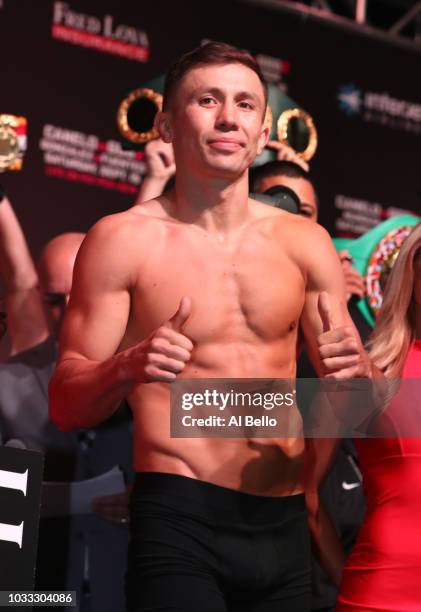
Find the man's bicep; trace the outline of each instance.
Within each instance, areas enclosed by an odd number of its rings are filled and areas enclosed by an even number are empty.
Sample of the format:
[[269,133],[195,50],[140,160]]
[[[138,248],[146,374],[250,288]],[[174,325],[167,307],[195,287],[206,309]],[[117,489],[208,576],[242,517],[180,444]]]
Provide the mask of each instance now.
[[130,307],[130,301],[127,263],[111,243],[106,243],[101,231],[94,231],[93,236],[88,235],[78,255],[74,272],[71,296],[60,337],[60,360],[75,357],[101,361],[110,357],[116,352],[123,338],[126,329]]
[[[97,361],[103,361],[116,353],[123,338],[127,323],[129,308],[129,296],[116,294],[100,295],[96,294],[95,304],[90,304],[85,300],[83,305],[78,304],[76,299],[66,314],[60,338],[60,360],[77,357]],[[120,304],[116,309],[116,303]]]

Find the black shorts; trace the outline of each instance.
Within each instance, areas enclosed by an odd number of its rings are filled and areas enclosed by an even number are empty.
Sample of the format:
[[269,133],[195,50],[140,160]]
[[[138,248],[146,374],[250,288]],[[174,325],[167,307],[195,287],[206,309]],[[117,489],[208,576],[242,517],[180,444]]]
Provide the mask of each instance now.
[[140,473],[136,475],[131,501],[131,535],[127,581],[128,611],[134,612],[305,612],[310,609],[311,585],[310,545],[304,496],[272,497],[251,495],[182,476],[158,473]]

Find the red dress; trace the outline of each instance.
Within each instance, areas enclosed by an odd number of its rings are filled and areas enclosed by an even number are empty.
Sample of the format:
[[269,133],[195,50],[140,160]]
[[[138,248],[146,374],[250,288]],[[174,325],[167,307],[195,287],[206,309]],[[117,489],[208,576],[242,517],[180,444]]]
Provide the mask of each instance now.
[[[367,501],[367,511],[355,545],[345,565],[336,612],[421,612],[421,438],[392,437],[386,438],[361,439],[355,441],[364,479],[364,489]],[[405,406],[399,400],[399,393],[391,404],[389,427],[396,424],[395,431],[399,432],[399,423],[412,421],[415,427],[412,431],[420,430],[421,425],[417,406],[421,403],[421,393],[415,398],[414,394],[421,386],[421,381],[406,381],[413,395],[409,403],[416,408],[405,416]],[[421,341],[416,341],[409,351],[402,378],[421,379]],[[418,422],[414,422],[414,413],[418,413]]]

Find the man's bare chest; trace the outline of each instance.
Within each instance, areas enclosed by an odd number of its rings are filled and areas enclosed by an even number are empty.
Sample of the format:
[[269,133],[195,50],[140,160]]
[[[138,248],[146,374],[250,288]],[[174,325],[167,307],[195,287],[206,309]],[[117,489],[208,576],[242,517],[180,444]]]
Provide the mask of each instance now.
[[276,339],[297,323],[304,303],[304,282],[302,273],[280,245],[272,244],[268,240],[245,239],[232,245],[219,244],[213,239],[191,240],[174,239],[160,246],[153,258],[149,258],[147,265],[140,265],[132,295],[131,321],[137,326],[136,334],[145,337],[174,314],[183,295],[190,297],[192,302],[192,313],[186,325],[185,333],[199,342],[215,337],[228,336],[244,340],[255,335],[264,339]]

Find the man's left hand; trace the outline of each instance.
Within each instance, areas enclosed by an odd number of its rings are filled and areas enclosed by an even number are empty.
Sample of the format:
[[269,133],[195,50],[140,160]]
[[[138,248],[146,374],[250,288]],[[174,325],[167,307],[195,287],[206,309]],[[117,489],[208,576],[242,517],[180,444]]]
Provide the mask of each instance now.
[[371,363],[355,332],[354,328],[350,326],[344,326],[337,323],[332,314],[331,306],[329,296],[325,291],[319,295],[318,304],[319,313],[323,324],[323,331],[318,338],[318,348],[324,376],[326,378],[343,379],[371,377]]

